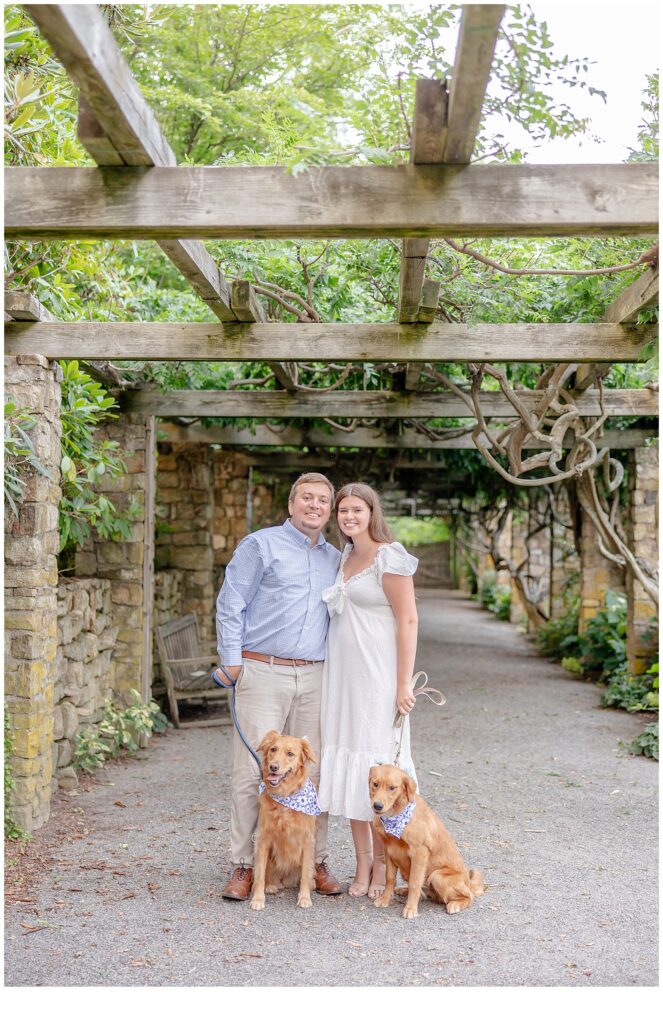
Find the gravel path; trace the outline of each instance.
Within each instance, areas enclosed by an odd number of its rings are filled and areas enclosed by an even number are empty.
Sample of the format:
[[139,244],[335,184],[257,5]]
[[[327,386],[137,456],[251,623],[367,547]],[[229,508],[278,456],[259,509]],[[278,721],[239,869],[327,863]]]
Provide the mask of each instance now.
[[[401,917],[402,901],[380,912],[366,899],[315,897],[311,911],[297,910],[294,890],[270,897],[263,914],[219,898],[228,869],[228,811],[229,731],[225,728],[170,730],[136,758],[106,767],[88,790],[58,796],[50,823],[39,834],[39,842],[51,845],[52,862],[44,870],[34,903],[7,907],[6,916],[5,984],[11,986],[653,986],[657,984],[657,764],[627,755],[620,742],[629,743],[643,727],[641,718],[598,707],[598,691],[538,656],[526,639],[455,592],[424,591],[419,594],[421,637],[418,664],[448,696],[444,710],[421,700],[413,714],[412,741],[422,792],[444,819],[469,864],[483,869],[489,889],[468,911],[451,917],[440,907],[422,900],[419,918],[408,922]],[[332,818],[330,866],[340,878],[350,878],[353,862],[350,834],[346,822]],[[57,820],[75,814],[79,836],[66,841]]]

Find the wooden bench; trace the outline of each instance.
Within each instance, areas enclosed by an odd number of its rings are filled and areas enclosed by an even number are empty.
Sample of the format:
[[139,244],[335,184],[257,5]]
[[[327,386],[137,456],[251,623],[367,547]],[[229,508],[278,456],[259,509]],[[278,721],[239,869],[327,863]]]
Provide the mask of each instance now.
[[210,674],[213,667],[218,664],[217,650],[204,650],[200,640],[197,618],[194,612],[181,618],[155,628],[156,642],[173,724],[176,728],[228,724],[232,723],[230,717],[203,720],[199,722],[180,723],[177,701],[195,698],[206,698],[225,699],[229,710],[231,691],[222,689],[211,681]]

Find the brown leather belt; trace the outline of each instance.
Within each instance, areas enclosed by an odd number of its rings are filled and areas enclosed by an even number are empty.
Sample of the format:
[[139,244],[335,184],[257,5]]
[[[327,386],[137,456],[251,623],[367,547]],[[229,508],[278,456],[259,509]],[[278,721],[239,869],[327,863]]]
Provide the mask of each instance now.
[[264,663],[288,666],[300,666],[317,664],[318,662],[312,660],[298,659],[287,659],[256,652],[242,650],[242,657],[246,659],[259,661]]

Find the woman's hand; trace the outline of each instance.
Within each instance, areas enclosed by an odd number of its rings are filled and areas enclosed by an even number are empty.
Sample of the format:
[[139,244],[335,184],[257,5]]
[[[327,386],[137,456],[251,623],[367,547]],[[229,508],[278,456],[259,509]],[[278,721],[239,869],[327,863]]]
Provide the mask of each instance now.
[[411,683],[399,684],[397,688],[397,707],[399,712],[404,715],[409,714],[416,702]]

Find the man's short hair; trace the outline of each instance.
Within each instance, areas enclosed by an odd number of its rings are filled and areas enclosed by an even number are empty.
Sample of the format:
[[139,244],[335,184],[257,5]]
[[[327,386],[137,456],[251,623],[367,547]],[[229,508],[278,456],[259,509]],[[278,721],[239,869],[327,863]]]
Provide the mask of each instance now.
[[289,496],[288,503],[292,502],[296,495],[297,488],[301,485],[312,483],[319,483],[324,484],[330,489],[330,503],[333,507],[334,497],[334,487],[328,478],[321,473],[309,472],[299,476],[293,484]]

